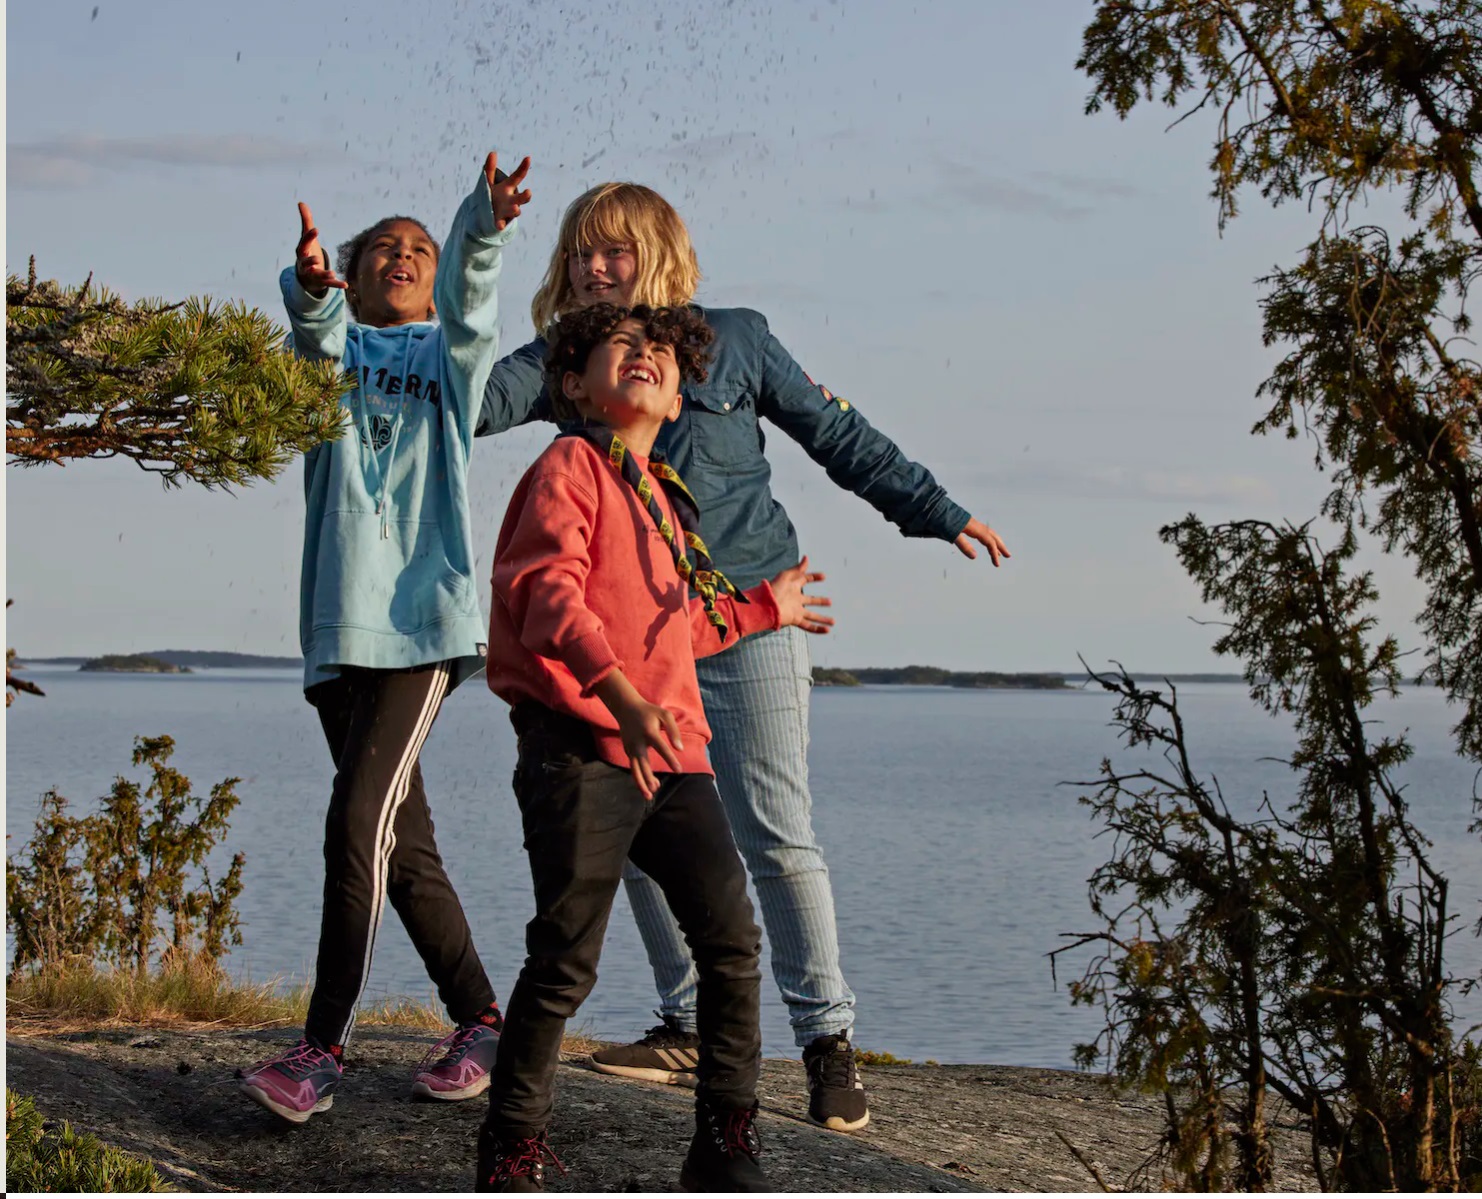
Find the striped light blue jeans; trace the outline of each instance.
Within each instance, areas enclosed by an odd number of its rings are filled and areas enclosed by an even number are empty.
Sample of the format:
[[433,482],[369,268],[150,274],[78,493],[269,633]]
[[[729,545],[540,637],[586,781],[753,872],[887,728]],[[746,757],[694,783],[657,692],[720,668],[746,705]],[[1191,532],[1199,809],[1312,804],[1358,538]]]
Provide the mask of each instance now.
[[[803,1047],[816,1037],[848,1031],[853,1024],[855,998],[842,975],[830,877],[813,832],[807,765],[809,699],[812,686],[807,634],[792,627],[748,637],[732,648],[697,662],[702,697],[713,737],[708,751],[735,840],[755,886],[770,947],[772,973],[787,1004],[796,1044]],[[694,1031],[698,975],[680,930],[657,885],[630,863],[624,875],[625,886],[656,979],[663,1015]]]

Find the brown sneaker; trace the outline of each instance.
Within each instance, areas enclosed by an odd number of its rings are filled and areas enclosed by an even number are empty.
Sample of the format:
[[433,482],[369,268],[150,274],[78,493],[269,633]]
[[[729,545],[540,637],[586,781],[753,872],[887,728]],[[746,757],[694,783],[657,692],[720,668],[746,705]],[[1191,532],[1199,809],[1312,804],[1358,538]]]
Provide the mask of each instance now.
[[836,1131],[851,1132],[864,1128],[870,1120],[865,1089],[859,1075],[853,1047],[846,1032],[818,1037],[804,1048],[803,1057],[810,1089],[809,1120]]

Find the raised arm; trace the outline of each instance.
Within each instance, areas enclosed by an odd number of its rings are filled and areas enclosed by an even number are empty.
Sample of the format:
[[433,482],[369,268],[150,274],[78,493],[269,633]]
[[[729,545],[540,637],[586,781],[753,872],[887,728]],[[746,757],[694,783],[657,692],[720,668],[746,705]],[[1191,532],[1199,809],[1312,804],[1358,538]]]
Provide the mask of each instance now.
[[513,175],[504,178],[497,168],[497,154],[490,152],[475,188],[460,206],[437,267],[434,286],[434,301],[441,325],[448,392],[466,430],[472,423],[469,417],[479,403],[498,349],[497,323],[498,309],[497,285],[501,269],[501,249],[514,236],[515,220],[531,193],[519,190],[529,168],[529,158],[524,159]]
[[757,409],[791,436],[836,484],[861,497],[910,537],[931,537],[955,543],[966,556],[975,557],[971,541],[982,541],[997,565],[999,556],[1009,556],[994,532],[953,501],[927,468],[909,458],[850,404],[812,382],[766,326],[765,319],[756,314],[761,370]]
[[334,272],[319,242],[318,232],[307,204],[299,201],[298,208],[301,224],[301,235],[295,251],[295,264],[281,272],[280,284],[292,331],[291,346],[300,358],[343,362],[346,345],[347,309],[344,292],[346,285]]

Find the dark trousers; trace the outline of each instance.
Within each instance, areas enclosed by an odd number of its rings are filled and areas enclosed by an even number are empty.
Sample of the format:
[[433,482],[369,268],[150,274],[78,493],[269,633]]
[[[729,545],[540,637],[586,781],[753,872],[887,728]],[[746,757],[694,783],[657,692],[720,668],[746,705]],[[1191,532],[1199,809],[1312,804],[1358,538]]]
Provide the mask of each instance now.
[[520,743],[514,783],[535,890],[536,915],[526,929],[528,956],[510,998],[495,1067],[487,1127],[501,1136],[530,1136],[546,1129],[552,1109],[554,1080],[565,1023],[592,990],[611,906],[629,858],[662,888],[690,947],[699,971],[697,1018],[701,1045],[698,1064],[699,1096],[725,1109],[752,1105],[759,1072],[759,932],[746,891],[746,876],[711,776],[694,774],[664,775],[656,798],[646,802],[628,772],[598,759],[588,725],[528,702],[511,712]]
[[378,926],[387,899],[399,916],[453,1020],[468,1021],[494,1001],[494,994],[475,949],[465,916],[438,853],[419,764],[420,750],[448,691],[449,664],[441,663],[407,670],[343,669],[341,675],[307,689],[306,696],[318,712],[336,767],[325,833],[325,887],[315,983],[308,1011],[305,1034],[325,1045],[347,1044],[369,972]]

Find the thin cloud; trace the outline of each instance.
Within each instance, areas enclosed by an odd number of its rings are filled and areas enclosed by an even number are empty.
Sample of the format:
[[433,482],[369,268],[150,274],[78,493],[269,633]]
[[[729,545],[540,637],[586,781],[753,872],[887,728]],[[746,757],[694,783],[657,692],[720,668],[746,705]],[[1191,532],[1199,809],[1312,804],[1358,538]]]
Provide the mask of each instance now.
[[325,146],[249,134],[223,135],[181,134],[134,138],[107,138],[83,135],[71,135],[38,142],[11,144],[6,148],[9,184],[25,188],[83,187],[95,183],[103,172],[124,172],[145,167],[202,167],[257,170],[297,165],[327,155],[341,156]]
[[937,198],[1017,215],[1037,215],[1059,220],[1075,220],[1090,214],[1093,210],[1089,206],[1064,199],[1051,190],[1033,187],[1022,181],[988,173],[968,165],[943,158],[939,164],[942,182]]
[[942,156],[936,163],[939,178],[935,186],[925,185],[922,191],[913,191],[908,199],[887,198],[872,188],[867,195],[846,196],[842,205],[862,212],[885,212],[905,204],[956,212],[965,206],[1018,215],[1043,217],[1058,221],[1073,221],[1086,217],[1095,210],[1095,201],[1131,198],[1139,194],[1135,188],[1119,180],[1060,172],[1038,171],[1011,178]]
[[1030,177],[1062,190],[1074,193],[1112,199],[1127,199],[1134,198],[1141,194],[1137,188],[1121,180],[1053,171],[1031,172]]

